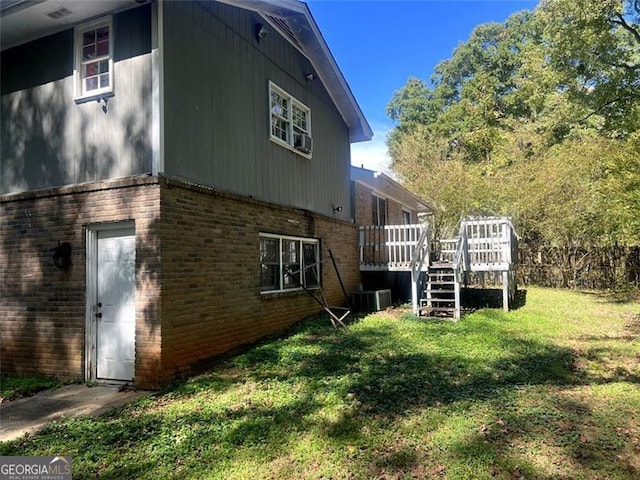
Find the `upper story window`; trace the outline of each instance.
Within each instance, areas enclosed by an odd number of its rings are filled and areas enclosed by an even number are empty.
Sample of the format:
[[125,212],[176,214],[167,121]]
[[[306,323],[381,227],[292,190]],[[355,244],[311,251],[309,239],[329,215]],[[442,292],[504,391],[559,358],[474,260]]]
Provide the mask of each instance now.
[[319,256],[319,243],[317,239],[293,237],[269,234],[260,234],[260,261],[261,265],[260,286],[262,293],[299,289],[303,286],[307,288],[315,288],[320,286],[320,271],[318,262]]
[[77,27],[75,33],[75,57],[76,99],[91,99],[101,95],[113,92],[113,36],[112,19],[110,17]]
[[383,226],[387,224],[386,217],[387,219],[387,204],[386,199],[379,197],[372,193],[372,224],[375,225]]
[[404,225],[409,225],[413,223],[412,221],[412,217],[410,212],[405,210],[402,210],[402,214],[403,222]]
[[312,148],[311,125],[311,114],[310,109],[273,83],[269,81],[270,114],[271,118],[270,123],[270,139],[308,158],[311,158]]

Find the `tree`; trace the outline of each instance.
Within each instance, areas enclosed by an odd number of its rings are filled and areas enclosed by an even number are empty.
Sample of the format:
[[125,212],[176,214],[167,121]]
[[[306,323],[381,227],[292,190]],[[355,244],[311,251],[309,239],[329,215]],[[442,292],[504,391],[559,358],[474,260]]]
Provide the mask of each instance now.
[[393,95],[387,111],[397,125],[387,140],[394,170],[411,188],[432,202],[437,209],[438,229],[450,235],[461,217],[472,214],[505,214],[513,216],[524,240],[555,251],[568,283],[580,267],[579,253],[620,245],[640,245],[640,19],[640,0],[545,0],[532,12],[517,13],[501,24],[493,23],[476,27],[469,40],[456,49],[451,58],[438,64],[429,84],[414,77]]
[[543,34],[550,62],[560,77],[559,86],[574,100],[587,108],[588,112],[580,121],[585,122],[595,115],[601,119],[601,129],[611,135],[627,135],[639,129],[640,69],[640,2],[616,0],[546,0],[536,11],[537,20],[544,26]]
[[388,115],[399,124],[389,140],[393,144],[402,134],[412,132],[418,124],[427,126],[432,133],[449,141],[449,150],[459,152],[469,162],[489,160],[495,144],[501,141],[500,130],[504,128],[508,119],[527,115],[529,108],[517,93],[515,75],[520,67],[520,53],[532,39],[533,33],[528,29],[530,13],[524,12],[510,17],[505,24],[493,23],[479,26],[473,33],[469,41],[456,49],[451,59],[443,61],[438,65],[432,78],[432,89],[419,79],[411,78],[403,88],[395,93],[387,109]]

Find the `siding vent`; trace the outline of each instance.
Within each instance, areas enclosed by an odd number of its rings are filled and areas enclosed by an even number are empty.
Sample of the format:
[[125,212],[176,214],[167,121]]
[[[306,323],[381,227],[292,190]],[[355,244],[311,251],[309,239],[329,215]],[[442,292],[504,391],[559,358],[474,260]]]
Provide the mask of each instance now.
[[65,17],[72,14],[70,10],[65,7],[59,7],[59,8],[46,14],[49,17],[55,20]]
[[296,46],[301,49],[303,49],[301,45],[298,41],[293,31],[285,19],[273,15],[265,14],[265,15],[272,25],[275,27],[285,36]]

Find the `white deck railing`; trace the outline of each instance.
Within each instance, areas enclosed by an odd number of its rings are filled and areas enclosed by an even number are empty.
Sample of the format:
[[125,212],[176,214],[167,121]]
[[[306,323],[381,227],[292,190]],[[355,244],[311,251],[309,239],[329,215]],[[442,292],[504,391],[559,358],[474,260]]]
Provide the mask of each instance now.
[[453,263],[456,252],[458,248],[458,237],[453,239],[442,239],[434,241],[434,253],[433,262],[438,263]]
[[[486,217],[482,218],[467,218],[460,223],[460,234],[458,238],[435,240],[434,256],[431,260],[436,263],[454,263],[457,251],[461,256],[457,266],[464,271],[500,271],[511,270],[513,264],[517,263],[518,239],[511,221],[506,217]],[[430,239],[421,240],[421,233],[429,226],[419,224],[411,225],[359,226],[359,257],[361,270],[412,271],[411,259],[414,254],[422,255],[422,249],[427,248]],[[462,251],[459,252],[461,240],[464,242]]]
[[428,253],[429,245],[428,235],[421,235],[429,226],[420,224],[407,225],[359,226],[359,233],[360,269],[364,271],[378,270],[391,271],[412,271],[412,260],[416,254],[421,257],[426,257],[419,252],[425,249]]
[[465,271],[509,271],[517,261],[518,239],[511,221],[506,217],[485,217],[483,218],[469,218],[462,221],[460,228],[460,238],[465,238],[467,245],[466,251],[468,256],[468,261]]
[[518,238],[510,219],[506,217],[465,218],[460,224],[459,237],[452,239],[434,240],[433,258],[430,258],[431,250],[431,237],[428,225],[359,226],[359,239],[360,271],[411,271],[412,293],[412,303],[414,314],[419,312],[419,281],[421,272],[427,271],[431,264],[450,264],[454,271],[455,307],[454,318],[460,318],[461,309],[460,287],[466,272],[502,272],[503,280],[503,302],[507,310],[514,285],[514,266],[517,262]]

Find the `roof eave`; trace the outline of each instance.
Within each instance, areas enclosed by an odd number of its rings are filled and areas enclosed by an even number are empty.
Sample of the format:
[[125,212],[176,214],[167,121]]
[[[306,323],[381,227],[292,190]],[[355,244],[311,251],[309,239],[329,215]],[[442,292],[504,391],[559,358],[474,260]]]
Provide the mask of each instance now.
[[318,76],[329,93],[349,129],[350,142],[354,143],[371,140],[373,132],[322,35],[306,3],[296,0],[218,0],[224,3],[240,8],[251,10],[258,13],[275,15],[286,18],[294,27],[298,40],[305,54],[313,66]]
[[[356,182],[360,183],[383,195],[387,195],[396,200],[407,205],[411,205],[417,212],[434,213],[435,209],[430,203],[424,200],[409,190],[391,177],[382,172],[358,167],[351,165],[351,179]],[[387,188],[385,192],[385,184]],[[388,191],[393,189],[393,192]]]

